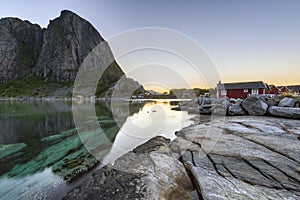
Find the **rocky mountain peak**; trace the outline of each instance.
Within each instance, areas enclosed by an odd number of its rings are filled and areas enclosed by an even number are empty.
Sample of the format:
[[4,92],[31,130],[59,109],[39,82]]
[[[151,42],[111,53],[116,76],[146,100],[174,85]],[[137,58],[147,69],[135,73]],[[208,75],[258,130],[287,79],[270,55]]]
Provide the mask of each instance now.
[[44,41],[42,50],[34,71],[35,74],[47,80],[52,80],[60,82],[65,82],[72,81],[75,79],[78,69],[89,52],[104,40],[93,26],[87,21],[70,11],[63,10],[60,16],[53,20],[51,20],[44,34]]

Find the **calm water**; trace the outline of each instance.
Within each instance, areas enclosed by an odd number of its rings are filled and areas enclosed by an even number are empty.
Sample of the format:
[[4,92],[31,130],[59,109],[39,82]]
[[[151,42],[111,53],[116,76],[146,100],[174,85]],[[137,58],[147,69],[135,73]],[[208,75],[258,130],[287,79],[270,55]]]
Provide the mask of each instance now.
[[[191,124],[190,117],[186,112],[172,111],[170,108],[177,103],[165,100],[153,102],[115,102],[112,109],[109,102],[97,102],[95,107],[93,103],[85,103],[77,106],[77,110],[72,113],[72,103],[63,101],[41,102],[0,102],[0,186],[0,199],[38,199],[53,198],[60,188],[67,190],[76,183],[80,182],[80,178],[73,181],[79,174],[84,174],[94,168],[110,162],[114,162],[117,158],[153,137],[161,135],[171,139],[175,138],[174,132]],[[80,113],[81,118],[75,117],[76,126],[75,127],[73,113]]]

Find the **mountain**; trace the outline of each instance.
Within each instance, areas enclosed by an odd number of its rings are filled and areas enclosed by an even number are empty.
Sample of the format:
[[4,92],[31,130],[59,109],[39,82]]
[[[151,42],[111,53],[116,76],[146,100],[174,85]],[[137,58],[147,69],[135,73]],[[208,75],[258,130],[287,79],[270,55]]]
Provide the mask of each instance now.
[[31,23],[27,21],[23,21],[19,19],[15,18],[4,18],[0,20],[0,82],[3,83],[7,82],[11,80],[15,80],[21,77],[31,74],[33,68],[34,68],[39,57],[39,55],[42,50],[44,30],[39,26]]
[[[1,93],[1,88],[11,88],[11,85],[26,86],[26,93],[19,95],[38,96],[44,96],[61,93],[63,96],[65,92],[54,92],[62,87],[67,89],[63,91],[69,91],[76,77],[79,68],[87,56],[96,46],[105,41],[95,28],[87,21],[71,11],[65,10],[61,12],[60,16],[50,21],[49,25],[44,29],[35,24],[15,18],[4,18],[0,20],[0,82],[6,86],[0,86],[0,96],[9,96],[7,89]],[[107,43],[101,51],[104,60],[107,59],[113,61],[106,70],[100,80],[97,91],[97,96],[102,96],[106,94],[109,89],[113,87],[124,74],[119,65],[115,62],[111,51]],[[22,93],[18,87],[13,89],[18,93]],[[47,93],[43,92],[46,87]],[[31,90],[35,93],[29,94]],[[36,87],[43,86],[42,89]],[[29,84],[33,85],[32,89]],[[136,84],[133,80],[132,84]]]

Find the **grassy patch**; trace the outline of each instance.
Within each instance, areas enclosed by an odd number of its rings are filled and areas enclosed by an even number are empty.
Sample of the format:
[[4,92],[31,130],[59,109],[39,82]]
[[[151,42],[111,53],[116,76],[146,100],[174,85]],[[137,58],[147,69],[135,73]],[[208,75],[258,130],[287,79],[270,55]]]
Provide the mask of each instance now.
[[0,97],[19,97],[24,96],[31,97],[43,97],[51,95],[52,92],[63,87],[72,85],[72,83],[68,83],[46,82],[44,81],[40,78],[36,76],[29,76],[31,77],[26,77],[16,80],[12,81],[2,84],[0,84]]

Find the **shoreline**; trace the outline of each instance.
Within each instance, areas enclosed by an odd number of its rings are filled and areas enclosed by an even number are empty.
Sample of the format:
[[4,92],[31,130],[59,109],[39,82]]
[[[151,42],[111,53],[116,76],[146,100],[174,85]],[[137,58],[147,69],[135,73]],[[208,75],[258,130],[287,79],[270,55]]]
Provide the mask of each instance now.
[[[110,100],[119,101],[127,101],[134,102],[153,101],[160,101],[158,102],[165,101],[190,101],[193,99],[175,99],[177,98],[171,99],[155,99],[151,98],[147,99],[135,99],[117,98],[84,98],[83,100],[84,102],[103,101],[112,101]],[[75,99],[77,98],[61,97],[46,97],[40,98],[32,97],[18,98],[10,97],[8,98],[0,98],[0,102],[3,101],[70,101],[79,102]]]
[[[226,199],[232,199],[246,197],[250,199],[259,198],[277,199],[278,196],[294,199],[300,198],[300,171],[298,157],[300,150],[300,120],[284,119],[269,117],[242,116],[244,117],[227,117],[224,127],[219,127],[217,121],[213,123],[207,122],[191,125],[177,132],[177,137],[173,142],[161,137],[156,137],[139,146],[135,149],[116,160],[114,165],[109,164],[103,168],[98,169],[77,187],[67,193],[64,199],[87,199],[98,196],[102,199],[115,199],[124,196],[140,199],[160,199],[174,197],[178,199],[209,199],[215,196],[222,196]],[[208,128],[221,132],[218,138],[206,134]],[[206,150],[213,143],[213,147],[210,151]],[[192,195],[196,189],[198,197]],[[116,178],[120,180],[117,183],[113,182]],[[222,191],[226,191],[226,197],[223,195]],[[135,183],[129,187],[128,183]],[[292,176],[293,180],[288,181]]]

